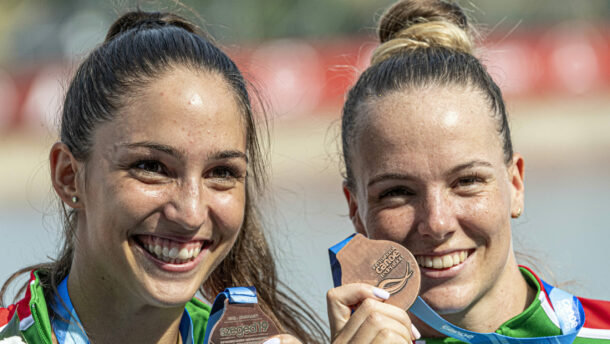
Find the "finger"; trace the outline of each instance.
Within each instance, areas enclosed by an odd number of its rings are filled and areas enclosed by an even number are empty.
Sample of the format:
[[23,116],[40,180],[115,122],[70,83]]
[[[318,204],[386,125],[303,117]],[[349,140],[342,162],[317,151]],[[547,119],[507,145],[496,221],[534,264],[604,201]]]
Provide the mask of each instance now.
[[387,339],[390,342],[397,342],[401,343],[405,342],[410,343],[413,339],[410,331],[410,327],[405,327],[403,323],[383,314],[377,313],[373,313],[368,315],[361,325],[354,333],[348,328],[349,324],[344,331],[340,334],[341,342],[352,343],[371,343],[377,340]]
[[383,329],[385,330],[381,330],[371,343],[372,344],[411,344],[414,342],[411,340],[407,340],[402,336],[392,331]]
[[391,329],[400,334],[405,334],[407,339],[414,337],[411,333],[412,329],[411,321],[407,313],[403,310],[395,306],[391,305],[370,298],[363,301],[361,305],[351,316],[344,326],[334,333],[335,336],[339,335],[342,338],[347,339],[354,338],[358,336],[365,338],[370,341],[374,338],[381,329],[386,328]]
[[352,306],[358,305],[364,300],[368,298],[381,301],[389,298],[389,294],[382,289],[376,288],[370,285],[361,283],[352,283],[331,289],[327,294],[327,308],[331,333],[338,331],[345,326],[345,324],[349,319],[352,312]]

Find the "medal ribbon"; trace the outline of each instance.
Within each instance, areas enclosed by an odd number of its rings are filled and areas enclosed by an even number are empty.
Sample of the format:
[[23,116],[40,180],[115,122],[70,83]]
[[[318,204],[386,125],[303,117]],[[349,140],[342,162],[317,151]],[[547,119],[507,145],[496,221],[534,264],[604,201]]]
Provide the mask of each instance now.
[[[448,322],[439,315],[418,296],[416,300],[409,310],[412,313],[437,331],[447,336],[472,344],[482,344],[486,343],[499,344],[571,344],[584,324],[585,317],[582,305],[576,297],[558,288],[551,286],[542,280],[543,287],[546,291],[559,322],[562,334],[555,336],[528,338],[518,338],[506,336],[496,333],[478,333],[463,329]],[[331,247],[329,251],[331,268],[335,287],[341,285],[341,269],[340,262],[335,258],[339,251],[353,238],[354,234],[339,243]]]
[[[51,306],[57,315],[51,319],[52,328],[59,344],[90,344],[88,337],[84,332],[82,324],[75,311],[68,293],[67,282],[68,276],[58,285],[58,295],[55,296],[55,301]],[[183,343],[190,344],[194,344],[193,329],[192,320],[185,307],[180,323],[179,328]]]
[[569,344],[573,342],[577,334],[584,324],[585,317],[583,308],[579,300],[572,295],[558,288],[553,287],[543,281],[544,288],[546,289],[553,308],[558,318],[562,334],[555,336],[528,338],[518,338],[505,336],[494,332],[488,333],[478,333],[463,329],[452,324],[441,317],[419,296],[409,310],[412,313],[437,331],[451,337],[467,343],[474,344],[492,343],[495,344],[532,344],[536,343],[545,344]]
[[251,287],[235,287],[227,288],[222,292],[218,294],[214,301],[210,314],[206,328],[204,343],[209,343],[211,333],[214,326],[221,318],[224,312],[224,302],[227,298],[231,304],[250,304],[257,303],[257,296],[255,287],[249,286]]

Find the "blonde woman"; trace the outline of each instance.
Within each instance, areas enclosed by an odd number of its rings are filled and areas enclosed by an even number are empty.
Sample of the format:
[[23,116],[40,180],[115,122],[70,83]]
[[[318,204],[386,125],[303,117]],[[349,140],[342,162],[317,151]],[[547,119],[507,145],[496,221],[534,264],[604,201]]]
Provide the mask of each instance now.
[[333,343],[409,343],[417,338],[420,344],[455,343],[610,343],[610,302],[572,297],[545,283],[530,269],[517,264],[512,244],[511,219],[519,217],[524,207],[524,158],[513,150],[504,102],[499,88],[475,56],[471,28],[461,8],[454,3],[435,0],[405,0],[397,3],[384,14],[379,25],[380,45],[373,54],[371,64],[347,95],[342,118],[342,138],[345,172],[344,191],[355,230],[369,238],[390,240],[404,245],[415,255],[421,270],[421,300],[408,313],[384,302],[388,292],[360,284],[345,285],[330,290],[327,297]]

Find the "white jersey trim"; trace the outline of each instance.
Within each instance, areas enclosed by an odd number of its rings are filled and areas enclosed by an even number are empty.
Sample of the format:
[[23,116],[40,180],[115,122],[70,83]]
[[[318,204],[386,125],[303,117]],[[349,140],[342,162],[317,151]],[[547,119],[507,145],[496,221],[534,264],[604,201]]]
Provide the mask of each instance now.
[[548,300],[545,292],[541,289],[540,293],[539,293],[538,297],[541,303],[541,306],[550,320],[552,321],[554,325],[560,328],[559,322],[556,314]]
[[600,329],[588,328],[582,327],[577,336],[578,337],[582,338],[599,339],[610,339],[610,330],[608,329]]
[[19,327],[21,331],[25,331],[26,330],[34,324],[34,320],[31,314],[29,316],[21,320],[20,319]]

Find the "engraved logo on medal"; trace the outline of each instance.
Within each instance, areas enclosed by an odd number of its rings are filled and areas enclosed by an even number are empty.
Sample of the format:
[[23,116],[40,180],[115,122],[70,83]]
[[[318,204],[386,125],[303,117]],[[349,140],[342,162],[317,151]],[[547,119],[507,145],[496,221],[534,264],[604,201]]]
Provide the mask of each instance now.
[[[392,295],[402,290],[407,284],[414,272],[411,267],[410,263],[404,259],[400,252],[395,247],[391,246],[383,255],[382,257],[373,264],[372,268],[377,274],[379,281],[377,287],[385,290]],[[386,276],[390,275],[394,270],[398,270],[398,277],[386,278]],[[405,261],[406,268],[401,269],[400,264]]]

